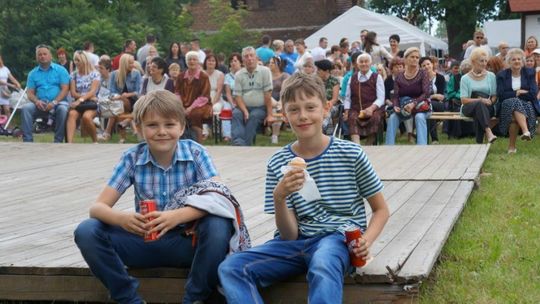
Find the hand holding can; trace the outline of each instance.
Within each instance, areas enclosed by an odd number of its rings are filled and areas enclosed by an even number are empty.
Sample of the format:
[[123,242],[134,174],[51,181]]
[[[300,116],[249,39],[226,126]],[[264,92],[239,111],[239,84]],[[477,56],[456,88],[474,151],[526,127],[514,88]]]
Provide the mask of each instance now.
[[353,226],[346,229],[345,231],[347,246],[349,253],[350,259],[352,266],[357,267],[361,267],[365,266],[366,262],[363,258],[355,255],[353,249],[361,246],[359,242],[362,236],[362,234],[359,227]]
[[[142,200],[144,201],[140,201],[139,205],[140,209],[140,214],[145,215],[150,212],[157,211],[157,205],[155,201],[153,200]],[[147,242],[154,241],[158,239],[158,232],[154,232],[150,233],[145,233],[144,237],[144,241]],[[147,220],[148,222],[153,220],[155,218],[148,218]]]

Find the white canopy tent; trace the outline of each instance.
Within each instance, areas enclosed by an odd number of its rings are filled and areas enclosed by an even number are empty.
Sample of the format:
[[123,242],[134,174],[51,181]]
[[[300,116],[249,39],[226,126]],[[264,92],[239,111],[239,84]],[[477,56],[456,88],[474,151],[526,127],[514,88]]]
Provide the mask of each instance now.
[[354,6],[347,11],[307,38],[305,40],[306,46],[310,49],[318,46],[319,38],[326,37],[329,42],[329,46],[338,44],[341,38],[346,37],[351,43],[356,40],[360,40],[360,30],[366,29],[377,33],[377,42],[389,49],[389,37],[394,34],[400,35],[400,49],[404,50],[409,47],[414,46],[419,47],[423,56],[430,50],[441,50],[446,53],[448,49],[447,43],[424,32],[416,27],[397,17],[388,15],[379,14],[357,6]]

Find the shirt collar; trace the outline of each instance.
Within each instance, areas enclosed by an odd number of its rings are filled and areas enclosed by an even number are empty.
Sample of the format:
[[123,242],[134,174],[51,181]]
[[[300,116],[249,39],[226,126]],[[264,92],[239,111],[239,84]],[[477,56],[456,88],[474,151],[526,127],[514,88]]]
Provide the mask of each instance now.
[[[172,160],[171,165],[179,161],[193,161],[193,157],[187,145],[182,144],[179,140],[177,143],[177,147]],[[138,157],[136,164],[138,166],[143,166],[150,162],[157,167],[161,167],[154,158],[151,154],[147,143],[142,143],[143,147],[140,157]]]
[[[199,67],[196,72],[193,76],[192,78],[197,79],[201,78],[200,77],[201,70]],[[191,76],[189,73],[189,70],[186,70],[184,74],[184,79],[188,79],[192,77]]]
[[361,79],[359,78],[364,77],[368,79],[370,78],[373,72],[372,72],[370,68],[366,74],[362,74],[362,73],[360,70],[358,73],[358,79]]

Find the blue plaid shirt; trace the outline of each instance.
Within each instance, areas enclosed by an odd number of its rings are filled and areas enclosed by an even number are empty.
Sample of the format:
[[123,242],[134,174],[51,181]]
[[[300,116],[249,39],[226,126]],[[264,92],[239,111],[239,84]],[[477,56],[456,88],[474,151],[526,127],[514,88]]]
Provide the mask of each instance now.
[[141,143],[127,150],[122,156],[120,161],[116,166],[110,179],[108,185],[123,194],[131,185],[134,185],[135,199],[135,208],[138,213],[139,209],[139,200],[154,199],[158,206],[158,210],[162,210],[166,204],[174,195],[179,190],[190,186],[197,182],[208,179],[218,175],[217,171],[206,149],[206,148],[191,140],[182,140],[178,142],[176,151],[173,156],[173,159],[169,168],[162,168],[155,160],[151,154],[146,143]]

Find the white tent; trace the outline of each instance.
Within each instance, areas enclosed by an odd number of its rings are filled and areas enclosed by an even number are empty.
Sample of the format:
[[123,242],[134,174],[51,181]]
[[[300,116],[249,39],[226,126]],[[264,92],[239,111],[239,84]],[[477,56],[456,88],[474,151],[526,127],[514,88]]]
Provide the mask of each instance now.
[[388,15],[379,14],[362,8],[355,5],[347,11],[304,40],[309,49],[316,47],[321,37],[326,37],[329,42],[329,46],[333,45],[337,45],[342,37],[346,37],[351,42],[360,39],[360,30],[366,29],[377,33],[377,42],[389,49],[389,37],[393,34],[398,34],[400,37],[400,49],[404,50],[409,47],[414,46],[419,47],[423,55],[431,49],[443,50],[446,54],[448,47],[447,43],[424,32],[416,27],[397,17]]
[[507,42],[510,47],[515,47],[519,48],[521,44],[521,19],[514,19],[512,20],[507,20],[489,21],[484,23],[484,31],[485,35],[488,39],[488,45],[492,48],[497,49],[500,42],[503,41]]

